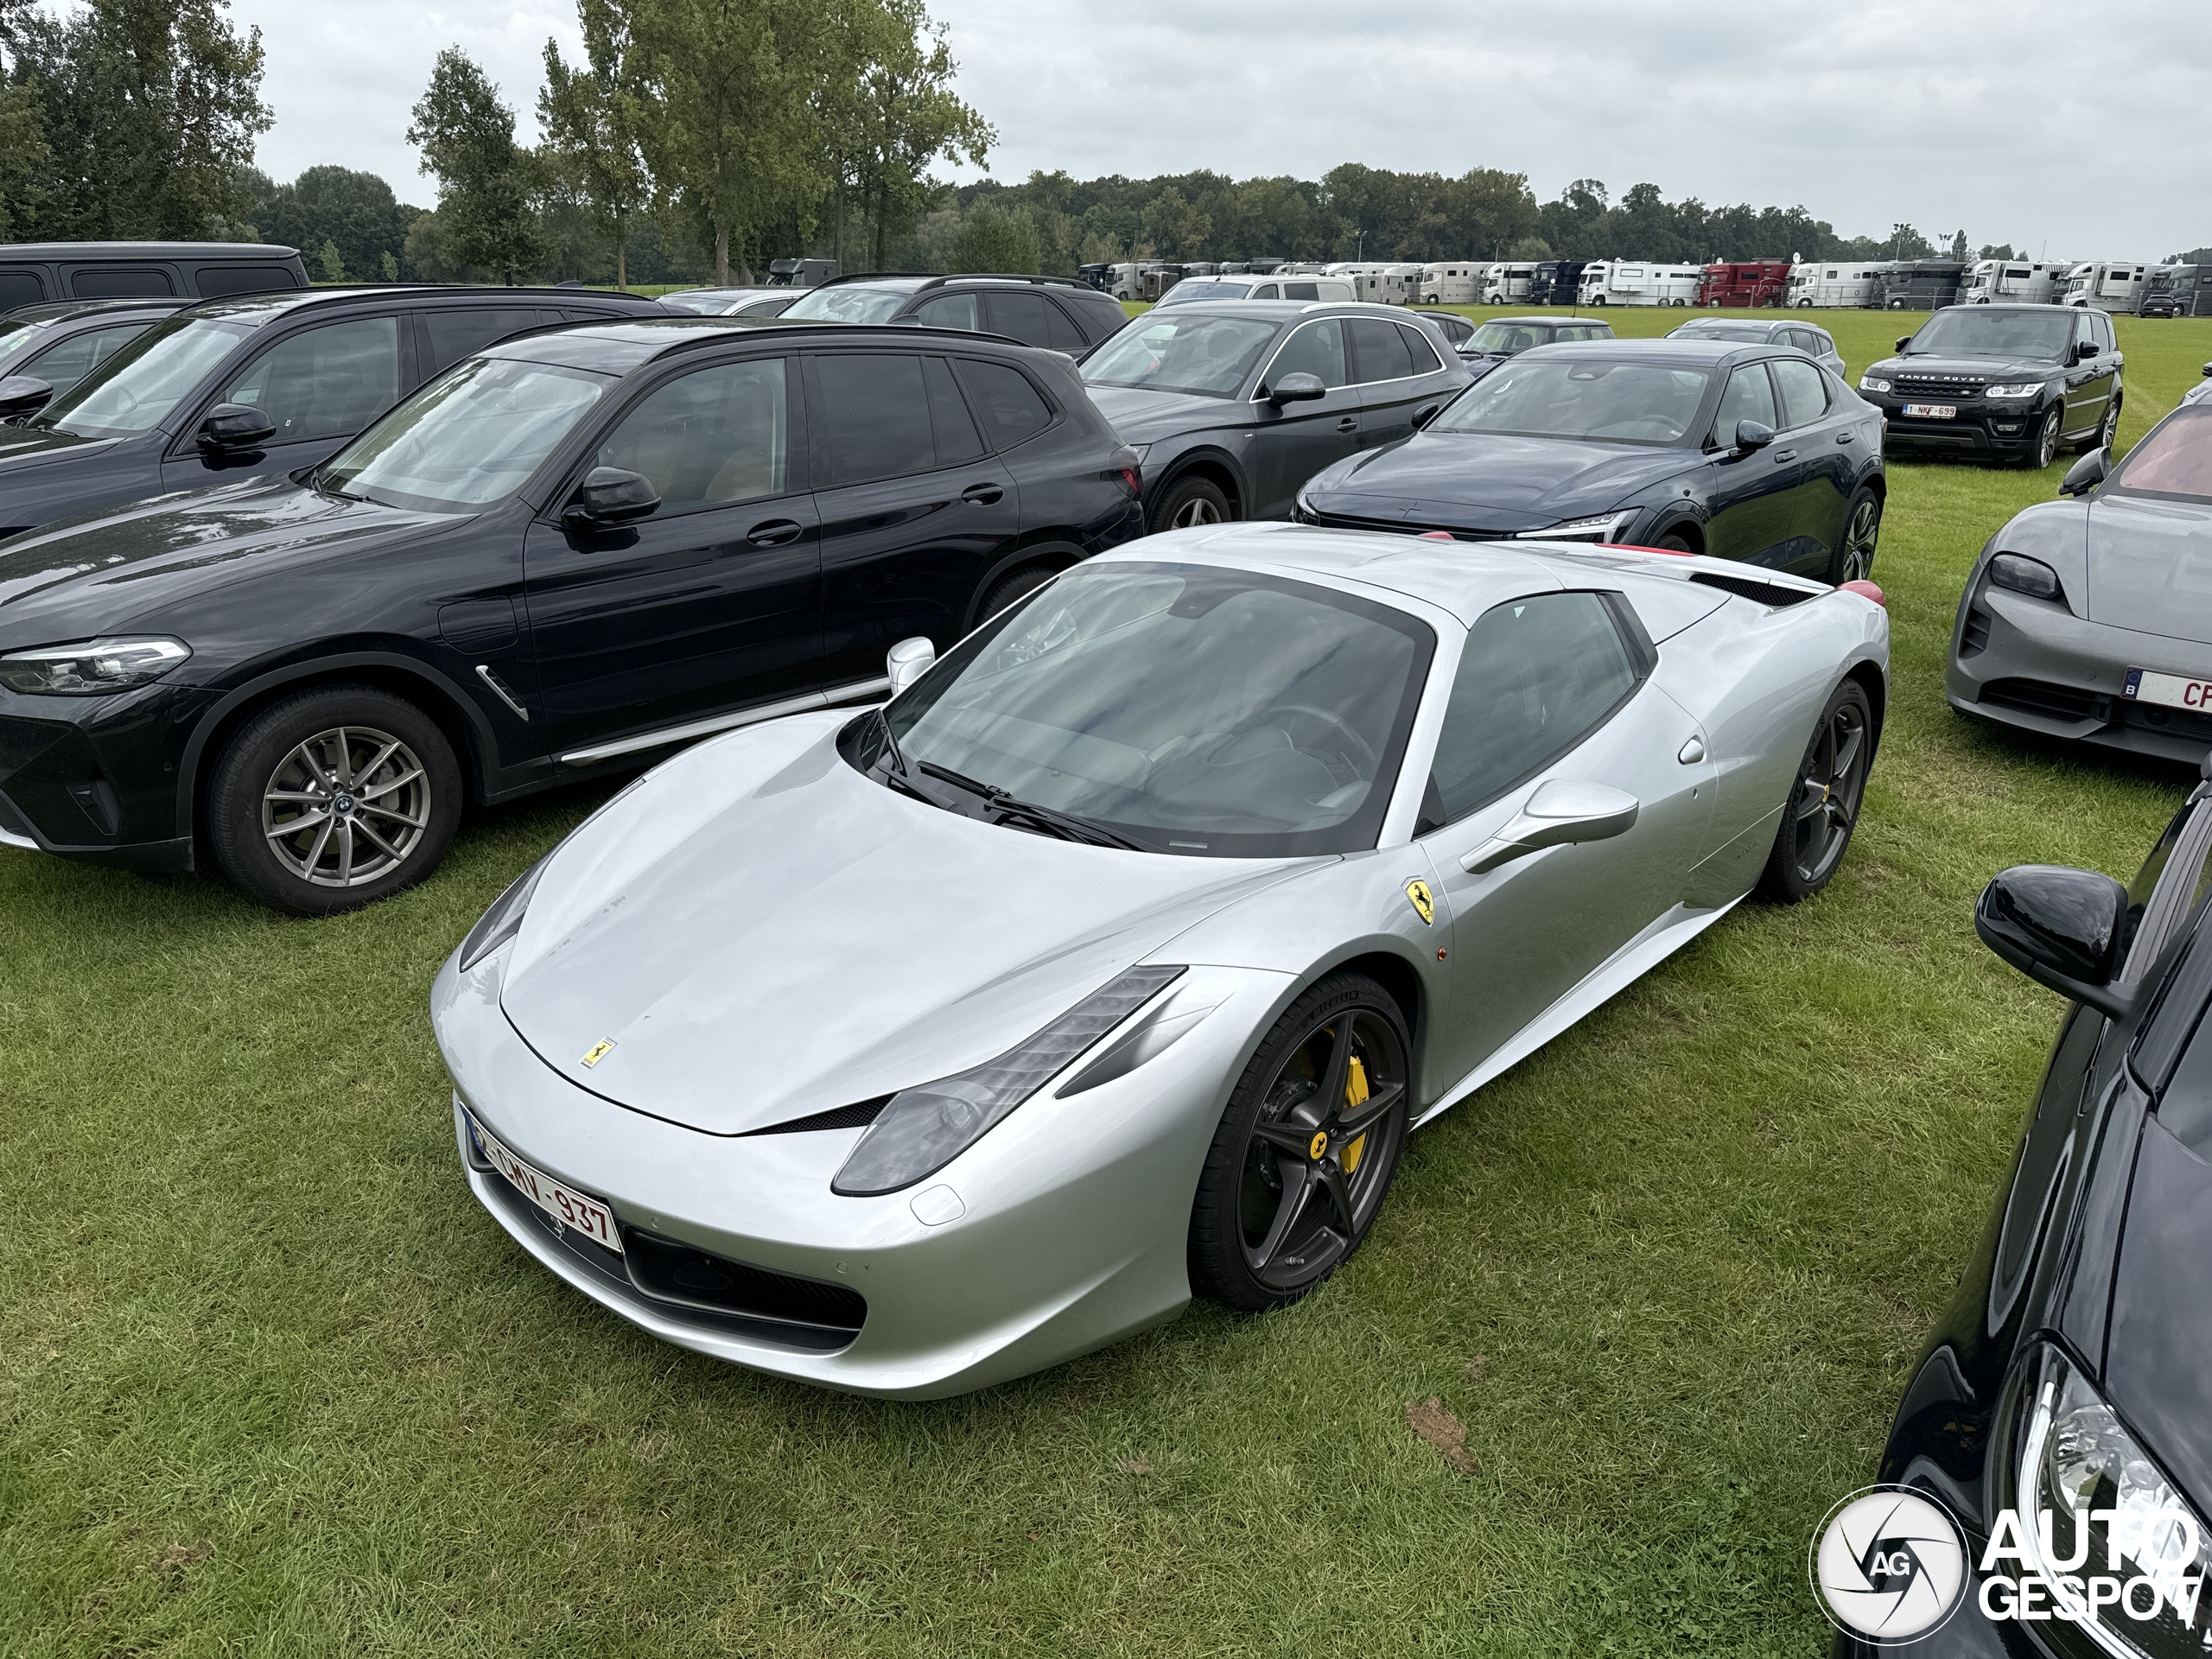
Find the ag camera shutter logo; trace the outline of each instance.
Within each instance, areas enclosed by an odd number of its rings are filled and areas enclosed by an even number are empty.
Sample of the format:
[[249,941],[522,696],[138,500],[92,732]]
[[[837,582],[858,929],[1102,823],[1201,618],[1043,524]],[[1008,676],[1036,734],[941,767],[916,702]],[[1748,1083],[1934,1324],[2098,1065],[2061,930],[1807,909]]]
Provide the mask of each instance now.
[[1852,1635],[1894,1642],[1912,1642],[1934,1633],[1951,1617],[1964,1599],[1967,1557],[1963,1535],[1948,1511],[1922,1493],[1897,1486],[1875,1486],[1851,1495],[1828,1512],[1810,1553],[1809,1574],[1823,1610],[1836,1626]]

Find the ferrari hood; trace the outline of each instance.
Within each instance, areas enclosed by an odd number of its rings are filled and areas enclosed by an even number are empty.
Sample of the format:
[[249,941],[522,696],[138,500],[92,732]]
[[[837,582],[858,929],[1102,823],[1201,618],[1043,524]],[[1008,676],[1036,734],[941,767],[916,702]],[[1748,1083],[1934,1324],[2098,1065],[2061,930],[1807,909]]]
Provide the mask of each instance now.
[[577,1084],[625,1106],[715,1135],[734,1135],[873,1099],[973,1066],[1013,1046],[1206,915],[1325,861],[1236,861],[1156,855],[1060,842],[969,819],[886,789],[858,774],[836,751],[835,732],[854,716],[842,710],[765,724],[694,748],[660,767],[582,827],[551,856],[515,943],[500,994],[507,1018],[543,1062]]
[[1540,439],[1485,434],[1421,433],[1403,442],[1340,461],[1318,475],[1300,493],[1305,504],[1321,514],[1505,532],[1548,527],[1562,520],[1609,511],[1654,482],[1688,470],[1704,459],[1696,451],[1567,439]]
[[2201,504],[2102,493],[2092,498],[2087,513],[2087,613],[2095,622],[2202,644],[2212,643],[2212,512]]
[[1124,442],[1143,445],[1193,430],[1249,423],[1252,408],[1235,399],[1147,389],[1100,385],[1089,388],[1090,399]]

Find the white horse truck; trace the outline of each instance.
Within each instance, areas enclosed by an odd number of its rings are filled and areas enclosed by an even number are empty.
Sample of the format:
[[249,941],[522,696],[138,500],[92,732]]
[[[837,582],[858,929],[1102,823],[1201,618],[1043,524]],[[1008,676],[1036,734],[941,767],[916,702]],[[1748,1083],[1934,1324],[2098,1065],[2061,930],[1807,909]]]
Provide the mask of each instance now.
[[2133,314],[2145,288],[2150,267],[2146,264],[2126,262],[2084,262],[2072,266],[2055,297],[2056,302],[2075,307],[2097,308],[2110,313]]
[[1583,307],[1617,305],[1687,307],[1694,302],[1701,273],[1699,268],[1618,260],[1592,263],[1585,267],[1578,286],[1577,304]]
[[1994,259],[1980,261],[1972,267],[1960,296],[1960,303],[2050,303],[2071,267],[2069,262],[2033,262]]
[[1800,263],[1791,268],[1783,302],[1786,306],[1797,308],[1863,308],[1872,304],[1877,283],[1893,262],[1865,263]]
[[1534,262],[1492,264],[1485,273],[1482,303],[1488,305],[1508,304],[1529,301],[1535,273]]
[[1469,261],[1434,263],[1423,267],[1419,299],[1422,305],[1479,304],[1484,268]]

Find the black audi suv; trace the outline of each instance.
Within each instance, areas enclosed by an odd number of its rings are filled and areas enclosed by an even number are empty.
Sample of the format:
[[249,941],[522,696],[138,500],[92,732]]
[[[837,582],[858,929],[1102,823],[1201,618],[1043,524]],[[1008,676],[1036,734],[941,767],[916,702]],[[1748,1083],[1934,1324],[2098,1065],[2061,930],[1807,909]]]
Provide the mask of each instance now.
[[1897,340],[1897,355],[1866,368],[1858,383],[1859,392],[1883,410],[1889,448],[2010,461],[2040,469],[2050,465],[2063,444],[2072,443],[2083,453],[2112,444],[2123,403],[2122,359],[2109,315],[2094,308],[2047,305],[1953,306],[1935,314],[1915,334]]
[[888,645],[922,634],[941,649],[1058,569],[1141,531],[1135,458],[1093,407],[1065,356],[961,333],[670,317],[574,326],[496,344],[448,370],[322,464],[92,516],[0,542],[0,842],[143,870],[184,870],[208,859],[264,903],[301,915],[352,909],[420,880],[443,855],[464,806],[632,766],[706,733],[883,690]]

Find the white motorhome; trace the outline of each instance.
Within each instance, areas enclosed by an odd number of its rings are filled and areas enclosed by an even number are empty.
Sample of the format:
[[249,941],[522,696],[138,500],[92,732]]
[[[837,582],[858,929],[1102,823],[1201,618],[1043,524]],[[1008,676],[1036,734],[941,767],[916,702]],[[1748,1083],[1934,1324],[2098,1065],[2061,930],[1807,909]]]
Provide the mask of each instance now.
[[1106,289],[1115,299],[1127,301],[1143,298],[1143,273],[1153,267],[1154,262],[1131,262],[1109,265],[1106,274]]
[[1466,261],[1433,263],[1423,267],[1420,285],[1419,299],[1421,304],[1468,304],[1479,303],[1485,267]]
[[2148,283],[2149,265],[2127,262],[2084,262],[2072,266],[2054,297],[2055,302],[2078,307],[2096,308],[2111,313],[2133,313]]
[[1326,267],[1326,275],[1344,277],[1353,284],[1357,301],[1389,304],[1411,304],[1418,296],[1422,266],[1416,264],[1343,263]]
[[1987,304],[1994,302],[2040,304],[2051,302],[2071,267],[2068,262],[2037,262],[1990,259],[1979,262],[1970,268],[1960,295],[1960,303]]
[[1485,275],[1482,304],[1504,304],[1527,301],[1530,295],[1535,272],[1534,263],[1508,263],[1491,264]]
[[1613,305],[1688,306],[1694,302],[1702,272],[1698,267],[1649,264],[1637,261],[1616,260],[1591,263],[1583,269],[1578,289],[1577,305],[1586,307]]
[[1783,300],[1785,306],[1798,308],[1864,308],[1872,304],[1877,283],[1895,262],[1831,261],[1797,264],[1791,268]]

